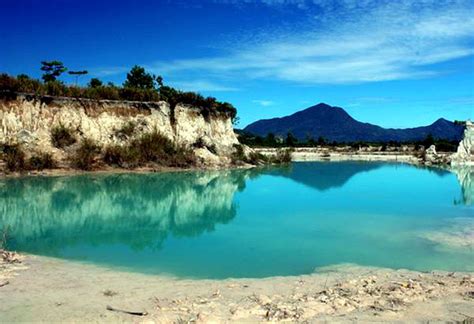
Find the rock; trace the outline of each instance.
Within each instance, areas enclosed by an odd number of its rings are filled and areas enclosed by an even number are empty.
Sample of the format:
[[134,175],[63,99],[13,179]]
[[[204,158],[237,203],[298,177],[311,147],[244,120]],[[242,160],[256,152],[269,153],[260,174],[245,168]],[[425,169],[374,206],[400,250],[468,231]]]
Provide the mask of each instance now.
[[29,144],[35,141],[36,139],[36,138],[32,133],[25,129],[23,129],[19,131],[17,135],[17,139],[18,143],[23,144]]
[[437,155],[435,145],[431,145],[426,151],[426,154],[435,155],[435,156]]
[[451,165],[467,165],[474,166],[474,124],[469,119],[466,123],[466,127],[464,131],[463,140],[460,142],[456,153],[451,156]]

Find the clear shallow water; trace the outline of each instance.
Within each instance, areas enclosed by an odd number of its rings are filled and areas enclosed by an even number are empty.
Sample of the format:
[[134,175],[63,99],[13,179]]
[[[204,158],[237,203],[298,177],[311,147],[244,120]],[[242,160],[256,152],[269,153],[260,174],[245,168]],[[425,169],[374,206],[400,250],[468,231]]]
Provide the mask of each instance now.
[[66,177],[29,177],[0,180],[0,228],[9,227],[8,248],[30,253],[89,262],[124,270],[200,278],[254,277],[307,274],[320,267],[344,263],[428,271],[432,269],[474,271],[474,207],[468,203],[472,200],[472,185],[465,180],[462,187],[454,173],[399,164],[348,162],[293,163],[291,167],[254,170],[188,172],[153,174],[90,175]]

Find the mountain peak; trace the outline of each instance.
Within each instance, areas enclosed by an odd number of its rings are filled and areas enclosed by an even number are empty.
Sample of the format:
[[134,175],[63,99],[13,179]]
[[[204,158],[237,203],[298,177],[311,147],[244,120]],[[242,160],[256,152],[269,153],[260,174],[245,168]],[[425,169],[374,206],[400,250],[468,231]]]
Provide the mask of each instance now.
[[321,102],[315,105],[294,113],[288,116],[257,121],[245,127],[245,131],[258,135],[265,136],[269,133],[281,136],[285,136],[290,132],[300,140],[305,140],[309,137],[316,138],[322,137],[330,141],[343,142],[366,141],[381,142],[392,141],[410,141],[423,140],[429,133],[438,138],[453,140],[459,140],[462,136],[462,128],[443,118],[439,119],[429,126],[407,129],[385,129],[379,126],[361,122],[354,119],[342,108],[334,106]]

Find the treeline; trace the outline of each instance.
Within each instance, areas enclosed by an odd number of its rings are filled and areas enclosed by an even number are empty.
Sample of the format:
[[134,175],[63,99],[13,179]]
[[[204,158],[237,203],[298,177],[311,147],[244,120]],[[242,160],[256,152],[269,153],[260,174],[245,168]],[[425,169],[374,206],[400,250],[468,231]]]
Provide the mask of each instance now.
[[147,72],[143,67],[135,66],[127,73],[126,80],[120,87],[111,82],[105,83],[96,78],[92,78],[85,87],[77,86],[77,79],[87,74],[87,71],[69,71],[68,73],[76,77],[76,85],[67,85],[58,78],[68,70],[60,61],[43,61],[41,69],[43,73],[42,80],[34,79],[23,73],[15,77],[4,73],[0,74],[0,92],[5,94],[26,93],[41,96],[52,96],[82,98],[97,100],[155,101],[163,100],[169,103],[172,109],[179,103],[200,108],[205,117],[216,114],[223,114],[235,121],[237,117],[236,109],[231,103],[217,101],[215,97],[205,97],[198,93],[178,90],[163,83],[163,78]]
[[321,136],[316,139],[309,136],[304,140],[298,140],[290,131],[286,137],[275,136],[272,132],[264,137],[256,135],[240,130],[237,131],[240,143],[253,147],[322,147],[345,147],[350,146],[354,149],[374,147],[380,147],[383,152],[389,147],[414,146],[416,150],[421,149],[421,147],[427,148],[432,145],[435,145],[437,150],[443,152],[456,152],[459,143],[460,142],[434,138],[430,133],[425,139],[420,141],[402,142],[395,141],[381,142],[367,142],[363,141],[347,142],[342,142],[330,141]]

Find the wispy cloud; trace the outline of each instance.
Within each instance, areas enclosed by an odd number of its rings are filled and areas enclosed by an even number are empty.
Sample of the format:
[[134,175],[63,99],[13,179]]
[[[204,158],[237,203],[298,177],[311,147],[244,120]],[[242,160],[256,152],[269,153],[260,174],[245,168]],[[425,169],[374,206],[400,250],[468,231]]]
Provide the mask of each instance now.
[[[474,54],[472,43],[474,39],[474,3],[466,1],[428,1],[417,3],[406,1],[398,2],[348,1],[339,1],[337,14],[331,12],[314,18],[306,31],[297,30],[281,35],[272,35],[267,41],[256,43],[248,42],[237,47],[228,55],[209,58],[195,58],[170,62],[158,62],[154,65],[159,69],[168,73],[176,73],[182,71],[198,71],[202,73],[258,78],[277,79],[303,83],[326,83],[330,84],[379,81],[430,77],[441,73],[434,64],[469,56]],[[334,1],[312,1],[329,11]],[[290,3],[311,3],[311,1],[273,1],[279,5]],[[271,4],[272,0],[259,2]]]
[[198,91],[196,92],[205,91],[239,91],[239,88],[225,86],[221,84],[205,80],[196,80],[192,81],[171,81],[170,83],[175,87],[182,90],[189,91]]
[[[438,64],[474,55],[474,2],[470,0],[427,0],[423,1],[327,0],[216,0],[214,2],[236,5],[259,4],[271,6],[295,6],[306,11],[305,29],[301,30],[301,25],[292,30],[274,32],[266,30],[262,35],[255,35],[255,41],[234,42],[232,47],[219,56],[183,59],[171,61],[158,61],[148,65],[153,72],[177,78],[196,74],[206,80],[183,85],[187,88],[196,88],[227,91],[225,86],[210,87],[220,80],[235,82],[247,79],[281,80],[301,84],[344,84],[433,77],[445,72]],[[101,75],[107,75],[108,71],[104,68]]]
[[252,100],[252,103],[254,103],[264,107],[266,107],[270,106],[275,105],[275,102],[270,100]]
[[130,69],[130,67],[120,66],[117,66],[113,67],[100,67],[92,69],[89,70],[89,73],[94,76],[99,77],[105,77],[114,75],[121,74],[128,72]]

